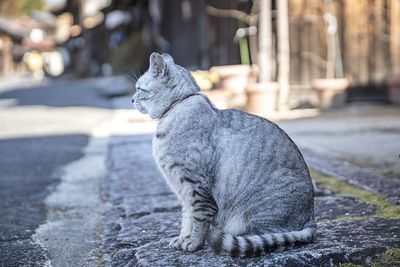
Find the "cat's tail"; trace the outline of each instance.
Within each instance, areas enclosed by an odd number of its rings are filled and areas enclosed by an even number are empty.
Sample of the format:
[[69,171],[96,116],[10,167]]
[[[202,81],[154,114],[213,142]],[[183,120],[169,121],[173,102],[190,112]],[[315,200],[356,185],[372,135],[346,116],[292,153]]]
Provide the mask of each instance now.
[[229,255],[233,257],[253,257],[268,253],[280,247],[281,247],[311,243],[315,238],[316,227],[308,227],[300,231],[295,231],[283,233],[274,233],[259,235],[253,235],[235,236],[231,234],[220,232],[215,230],[210,233],[209,240],[214,251],[218,254],[225,255]]

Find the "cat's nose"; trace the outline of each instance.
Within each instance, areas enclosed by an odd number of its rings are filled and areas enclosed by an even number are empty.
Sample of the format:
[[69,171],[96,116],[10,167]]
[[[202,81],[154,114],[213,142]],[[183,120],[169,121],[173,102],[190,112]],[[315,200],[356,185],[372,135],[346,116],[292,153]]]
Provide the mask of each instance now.
[[134,98],[131,99],[132,105],[135,101]]

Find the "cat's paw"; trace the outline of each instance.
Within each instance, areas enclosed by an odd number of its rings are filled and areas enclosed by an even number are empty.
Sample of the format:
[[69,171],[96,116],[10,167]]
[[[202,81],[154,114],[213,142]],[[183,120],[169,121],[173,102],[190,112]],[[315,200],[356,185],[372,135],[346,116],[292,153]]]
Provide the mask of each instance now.
[[183,249],[181,247],[182,242],[183,244],[184,238],[180,237],[181,236],[177,236],[175,237],[171,240],[169,244],[170,248],[177,250]]
[[203,244],[195,241],[190,238],[186,238],[182,243],[181,245],[181,249],[188,252],[194,252],[198,250],[202,247]]

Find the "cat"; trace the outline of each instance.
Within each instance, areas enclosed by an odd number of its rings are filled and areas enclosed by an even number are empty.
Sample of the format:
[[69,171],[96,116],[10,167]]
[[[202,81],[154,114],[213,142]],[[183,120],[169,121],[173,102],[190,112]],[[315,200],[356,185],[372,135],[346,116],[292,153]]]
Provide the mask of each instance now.
[[277,248],[312,242],[315,238],[316,226],[314,215],[314,193],[309,171],[299,150],[292,140],[275,124],[263,118],[233,109],[221,110],[216,109],[205,95],[199,93],[199,87],[188,71],[174,62],[171,56],[153,52],[150,57],[150,68],[136,81],[136,92],[132,98],[133,106],[139,111],[159,120],[153,139],[153,155],[159,169],[182,204],[182,219],[180,235],[171,240],[169,247],[191,252],[201,249],[207,239],[216,253],[236,257],[249,257],[262,255]]

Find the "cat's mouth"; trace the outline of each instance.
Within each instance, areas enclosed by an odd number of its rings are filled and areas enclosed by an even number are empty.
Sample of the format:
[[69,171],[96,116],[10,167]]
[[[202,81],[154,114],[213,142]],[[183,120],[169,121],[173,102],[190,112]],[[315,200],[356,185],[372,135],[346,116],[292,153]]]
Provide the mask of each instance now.
[[147,110],[139,103],[134,102],[136,103],[134,103],[134,108],[138,110],[140,112],[144,114],[147,114]]

